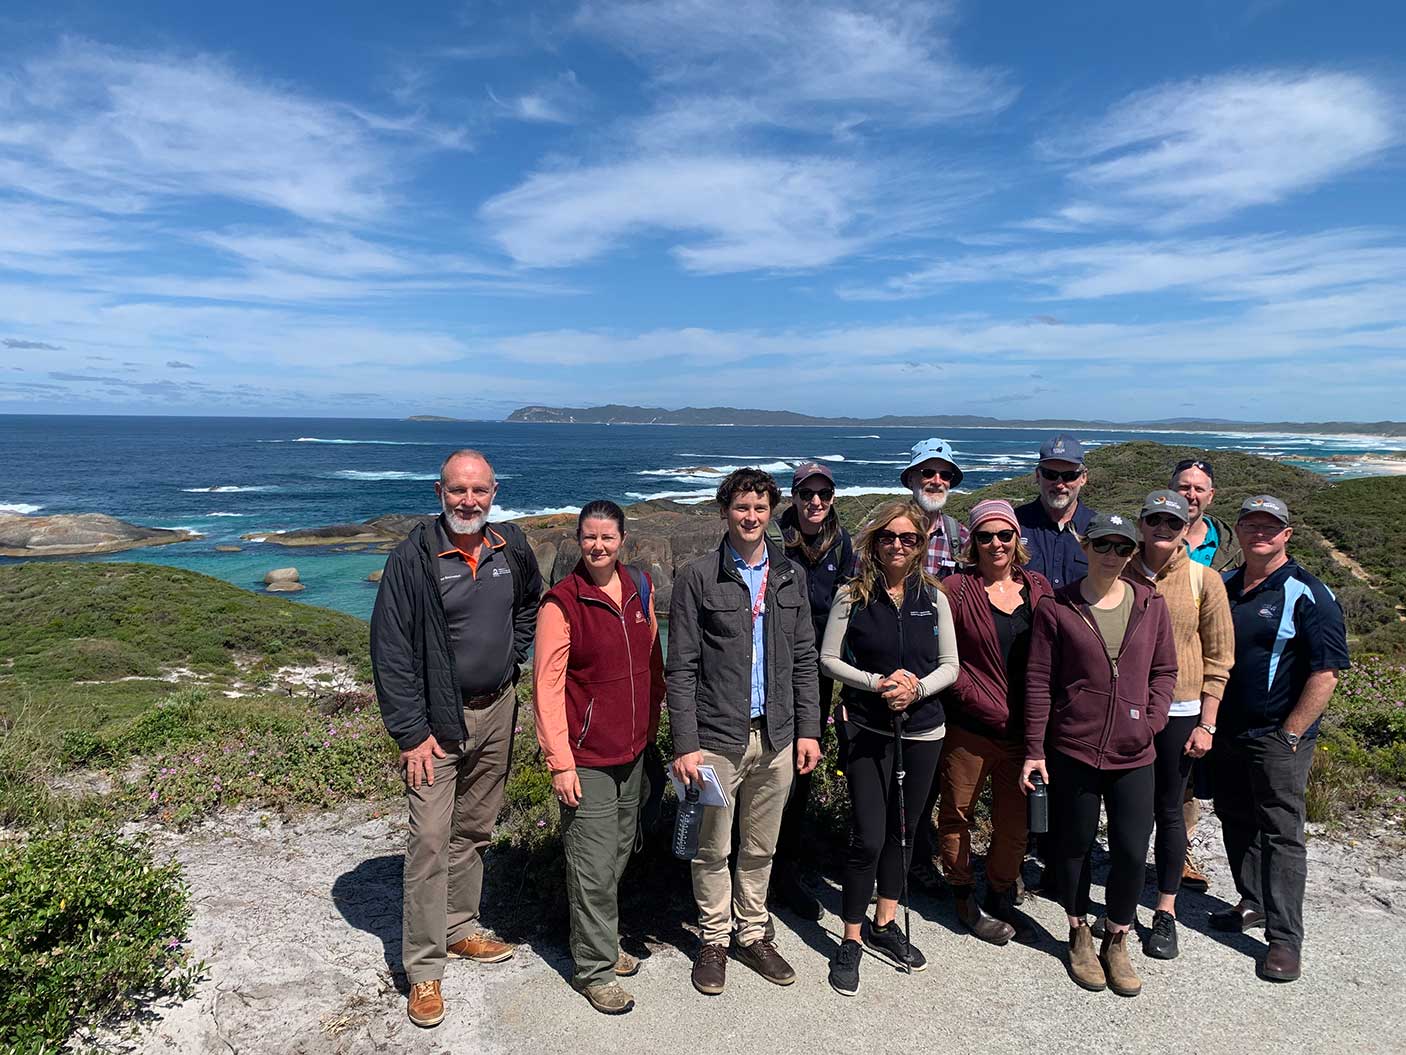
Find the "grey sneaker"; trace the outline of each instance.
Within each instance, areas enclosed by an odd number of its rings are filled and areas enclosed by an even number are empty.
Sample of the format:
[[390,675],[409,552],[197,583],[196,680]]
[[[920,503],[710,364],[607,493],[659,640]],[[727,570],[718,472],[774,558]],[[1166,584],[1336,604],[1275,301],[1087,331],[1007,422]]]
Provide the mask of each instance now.
[[602,985],[575,987],[596,1010],[604,1014],[613,1015],[626,1013],[634,1007],[634,997],[616,983],[612,982]]

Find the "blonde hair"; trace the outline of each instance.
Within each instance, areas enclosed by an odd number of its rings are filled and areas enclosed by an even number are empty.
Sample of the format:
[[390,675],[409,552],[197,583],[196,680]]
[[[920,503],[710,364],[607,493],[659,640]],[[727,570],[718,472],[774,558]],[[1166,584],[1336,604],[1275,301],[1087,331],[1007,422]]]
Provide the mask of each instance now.
[[854,547],[857,559],[856,575],[849,585],[853,607],[864,607],[885,591],[887,582],[876,557],[877,545],[876,534],[893,521],[901,517],[909,519],[917,528],[923,540],[909,556],[904,572],[905,581],[916,572],[923,587],[937,588],[938,582],[924,569],[930,525],[929,516],[912,498],[888,501],[874,509],[857,534]]

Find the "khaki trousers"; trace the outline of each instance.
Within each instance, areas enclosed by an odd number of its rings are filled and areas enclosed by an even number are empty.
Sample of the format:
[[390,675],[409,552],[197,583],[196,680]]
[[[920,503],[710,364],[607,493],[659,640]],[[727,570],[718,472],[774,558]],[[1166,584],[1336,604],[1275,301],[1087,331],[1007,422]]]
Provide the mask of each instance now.
[[1013,886],[1019,874],[1027,840],[1026,798],[1018,785],[1024,756],[1023,745],[984,736],[949,722],[939,769],[940,795],[937,830],[943,871],[948,883],[957,888],[974,884],[970,856],[970,834],[976,803],[988,778],[992,785],[992,838],[986,861],[987,881],[993,890],[1004,891]]
[[[748,946],[762,937],[769,916],[766,903],[774,852],[795,769],[791,744],[781,749],[770,748],[759,722],[753,722],[745,749],[732,754],[702,750],[703,762],[713,766],[728,793],[730,806],[705,808],[699,851],[691,867],[694,892],[699,908],[702,941],[706,944],[727,944],[735,919],[739,944]],[[734,811],[738,811],[739,829],[735,874],[729,874],[728,864]]]
[[404,863],[402,961],[409,984],[442,978],[447,955],[446,948],[477,931],[483,872],[483,855],[504,800],[516,711],[516,689],[510,684],[492,704],[482,709],[464,711],[469,740],[457,744],[441,743],[446,757],[434,760],[434,783],[406,789],[409,811],[409,834]]

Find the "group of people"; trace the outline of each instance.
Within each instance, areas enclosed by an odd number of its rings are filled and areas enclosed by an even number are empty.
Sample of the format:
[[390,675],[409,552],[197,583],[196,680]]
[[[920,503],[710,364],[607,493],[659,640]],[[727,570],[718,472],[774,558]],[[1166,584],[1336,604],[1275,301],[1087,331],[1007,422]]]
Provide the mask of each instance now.
[[[1245,500],[1232,527],[1211,516],[1215,475],[1207,460],[1182,461],[1134,517],[1091,510],[1078,497],[1089,477],[1080,441],[1060,434],[1040,447],[1034,502],[980,501],[962,523],[943,510],[963,475],[951,446],[937,437],[916,444],[900,479],[911,495],[875,507],[853,539],[837,519],[833,472],[818,461],[796,467],[786,509],[776,480],[759,468],[736,469],[717,488],[722,534],[716,549],[675,570],[665,661],[650,575],[621,561],[627,518],[613,501],[591,501],[578,516],[579,563],[548,591],[520,528],[487,522],[498,485],[487,457],[469,449],[450,454],[436,484],[443,515],[417,526],[388,559],[372,621],[372,658],[385,726],[400,747],[409,805],[402,940],[411,1021],[431,1027],[445,1016],[440,984],[447,958],[497,962],[514,950],[479,927],[482,856],[503,798],[515,718],[514,685],[533,648],[536,732],[561,811],[575,988],[600,1012],[625,1013],[635,1002],[619,982],[641,966],[618,946],[618,883],[638,840],[646,753],[667,703],[675,779],[683,788],[715,785],[690,868],[702,942],[690,976],[700,994],[723,993],[730,957],[781,986],[797,977],[776,946],[768,896],[813,921],[824,915],[801,870],[807,800],[831,712],[852,809],[841,896],[842,937],[828,968],[833,989],[854,996],[866,948],[910,973],[927,965],[896,916],[910,876],[923,883],[938,859],[962,924],[984,942],[1034,941],[1039,930],[1022,911],[1027,794],[1048,785],[1050,825],[1040,844],[1042,894],[1060,902],[1068,917],[1067,971],[1080,987],[1136,996],[1142,986],[1128,948],[1151,842],[1159,890],[1143,954],[1168,960],[1178,954],[1176,899],[1183,880],[1204,882],[1188,855],[1192,772],[1214,795],[1239,903],[1210,917],[1213,928],[1267,931],[1260,976],[1286,982],[1299,977],[1303,930],[1305,788],[1320,717],[1349,658],[1342,614],[1331,592],[1287,555],[1292,529],[1286,503],[1267,494]],[[992,827],[984,896],[976,895],[970,844],[977,803],[989,783]],[[1102,916],[1090,923],[1090,863],[1101,811],[1108,816],[1109,869]]]

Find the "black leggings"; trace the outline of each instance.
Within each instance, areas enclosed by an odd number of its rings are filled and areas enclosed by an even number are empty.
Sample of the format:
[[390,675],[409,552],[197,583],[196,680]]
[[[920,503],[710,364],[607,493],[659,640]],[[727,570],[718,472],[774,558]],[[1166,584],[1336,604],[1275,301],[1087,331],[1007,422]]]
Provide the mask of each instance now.
[[1101,804],[1107,809],[1110,868],[1106,884],[1105,911],[1111,924],[1132,925],[1145,877],[1145,860],[1153,826],[1154,764],[1123,770],[1098,770],[1055,750],[1048,757],[1051,803],[1058,848],[1055,863],[1058,870],[1059,897],[1068,915],[1078,917],[1088,915],[1091,877],[1091,852],[1098,828]]
[[[878,896],[896,900],[901,893],[905,864],[901,850],[893,736],[878,734],[848,723],[848,763],[846,771],[851,802],[851,835],[843,882],[842,918],[846,924],[861,924],[866,916],[877,873]],[[928,741],[904,740],[904,797],[910,853],[917,824],[935,778],[942,740]]]
[[1175,895],[1179,889],[1187,852],[1187,836],[1183,806],[1186,788],[1193,760],[1184,750],[1187,741],[1200,720],[1199,715],[1170,717],[1167,725],[1155,738],[1156,758],[1154,763],[1156,832],[1154,848],[1159,893]]

